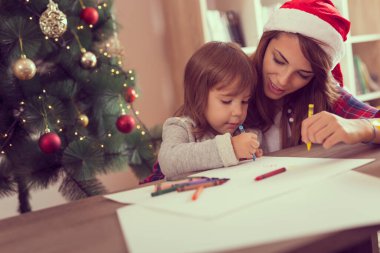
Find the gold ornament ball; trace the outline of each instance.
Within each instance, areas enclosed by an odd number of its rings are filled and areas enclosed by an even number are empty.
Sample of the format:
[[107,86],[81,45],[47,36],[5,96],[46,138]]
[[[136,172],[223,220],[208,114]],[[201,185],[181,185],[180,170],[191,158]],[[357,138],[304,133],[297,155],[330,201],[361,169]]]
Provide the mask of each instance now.
[[13,73],[18,79],[23,80],[28,80],[32,79],[35,75],[36,71],[36,66],[33,61],[25,57],[27,56],[23,55],[14,63],[13,68]]
[[95,67],[97,63],[97,59],[96,56],[92,52],[88,51],[84,53],[83,52],[81,59],[81,64],[84,68],[88,69],[93,68]]
[[78,117],[79,120],[81,125],[84,127],[87,127],[89,122],[89,120],[87,116],[88,115],[82,114],[81,113]]
[[67,29],[67,20],[66,16],[63,12],[58,9],[58,4],[54,3],[52,0],[50,0],[46,10],[43,12],[39,20],[39,22],[42,33],[50,38],[57,38],[61,36]]

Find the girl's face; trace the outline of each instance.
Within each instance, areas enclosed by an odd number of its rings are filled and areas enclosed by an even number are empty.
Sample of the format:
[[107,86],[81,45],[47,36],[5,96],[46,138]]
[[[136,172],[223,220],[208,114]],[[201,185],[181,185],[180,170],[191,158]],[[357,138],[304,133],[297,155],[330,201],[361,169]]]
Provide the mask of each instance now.
[[206,119],[210,125],[214,130],[220,134],[229,133],[233,133],[237,129],[239,125],[243,123],[246,117],[247,113],[248,105],[248,101],[251,95],[251,89],[248,88],[239,94],[235,95],[237,87],[239,86],[239,79],[237,79],[230,84],[220,89],[218,84],[209,91],[207,104],[205,114]]
[[272,39],[269,43],[264,56],[263,69],[264,92],[267,97],[274,100],[278,100],[282,98],[286,95],[292,93],[305,86],[310,82],[314,75],[310,62],[303,56],[297,36],[285,33],[281,33],[277,38]]

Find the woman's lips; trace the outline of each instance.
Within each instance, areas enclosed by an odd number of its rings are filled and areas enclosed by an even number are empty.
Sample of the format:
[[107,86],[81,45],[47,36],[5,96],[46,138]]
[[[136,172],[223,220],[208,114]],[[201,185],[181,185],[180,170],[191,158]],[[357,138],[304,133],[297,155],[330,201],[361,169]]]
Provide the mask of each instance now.
[[286,92],[285,91],[285,90],[279,88],[274,84],[270,81],[269,82],[269,87],[270,91],[276,95],[281,95]]

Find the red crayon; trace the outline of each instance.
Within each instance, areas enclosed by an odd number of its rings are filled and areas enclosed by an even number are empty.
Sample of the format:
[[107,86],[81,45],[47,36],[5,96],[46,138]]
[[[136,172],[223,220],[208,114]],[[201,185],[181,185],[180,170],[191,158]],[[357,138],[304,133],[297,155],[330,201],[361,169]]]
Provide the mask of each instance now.
[[259,181],[266,178],[271,177],[278,174],[282,173],[286,171],[286,168],[284,167],[277,169],[266,173],[258,176],[255,179],[255,181]]

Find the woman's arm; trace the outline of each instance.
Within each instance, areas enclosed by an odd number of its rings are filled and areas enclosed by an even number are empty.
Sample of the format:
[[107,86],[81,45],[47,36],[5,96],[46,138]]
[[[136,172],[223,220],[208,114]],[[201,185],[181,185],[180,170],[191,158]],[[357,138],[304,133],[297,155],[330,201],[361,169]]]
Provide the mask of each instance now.
[[325,112],[321,112],[303,121],[301,134],[302,136],[302,141],[307,142],[311,141],[311,142],[323,144],[324,148],[329,148],[340,142],[351,144],[362,142],[369,142],[380,143],[380,129],[375,128],[372,123],[376,118],[380,118],[380,111],[373,107],[358,100],[344,89],[339,87],[340,96],[334,104],[332,111],[332,113]]
[[324,148],[328,149],[341,142],[348,144],[353,144],[361,142],[371,142],[380,143],[380,131],[374,128],[369,120],[363,119],[346,119],[331,113],[323,111],[309,118],[305,119],[302,123],[302,128],[301,133],[303,142],[307,143],[308,142],[322,144]]

